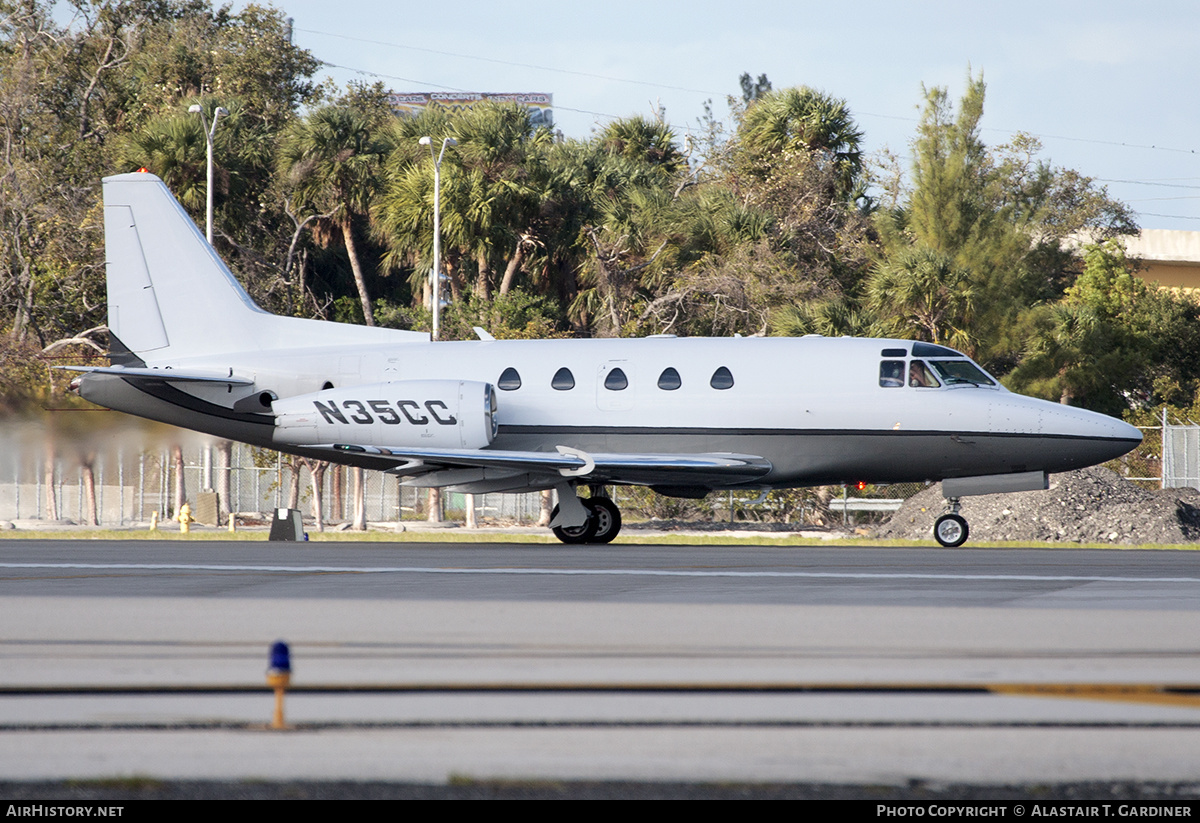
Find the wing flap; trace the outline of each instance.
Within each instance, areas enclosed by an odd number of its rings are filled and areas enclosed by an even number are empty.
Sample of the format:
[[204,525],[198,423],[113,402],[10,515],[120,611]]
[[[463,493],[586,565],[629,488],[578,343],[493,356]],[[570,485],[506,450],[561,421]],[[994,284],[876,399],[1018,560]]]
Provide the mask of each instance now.
[[385,448],[352,444],[332,444],[315,448],[344,453],[354,453],[395,460],[394,473],[407,475],[418,474],[421,468],[431,472],[449,468],[477,468],[508,469],[520,472],[585,478],[587,482],[645,485],[673,484],[725,486],[752,482],[771,471],[772,464],[760,456],[737,454],[672,454],[588,453],[560,445],[557,453],[503,450]]

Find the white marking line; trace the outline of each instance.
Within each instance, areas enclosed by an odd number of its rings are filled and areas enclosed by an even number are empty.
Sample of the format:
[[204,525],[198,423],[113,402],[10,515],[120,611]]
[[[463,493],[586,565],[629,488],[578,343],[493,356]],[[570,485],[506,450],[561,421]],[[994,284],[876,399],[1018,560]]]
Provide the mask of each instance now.
[[602,576],[780,578],[815,579],[1006,581],[1159,583],[1200,583],[1199,577],[1154,577],[1055,575],[897,573],[709,570],[595,569],[416,567],[288,566],[215,564],[37,563],[0,563],[0,568],[21,569],[189,571],[245,572],[308,574],[340,573],[359,574],[470,574],[580,576]]

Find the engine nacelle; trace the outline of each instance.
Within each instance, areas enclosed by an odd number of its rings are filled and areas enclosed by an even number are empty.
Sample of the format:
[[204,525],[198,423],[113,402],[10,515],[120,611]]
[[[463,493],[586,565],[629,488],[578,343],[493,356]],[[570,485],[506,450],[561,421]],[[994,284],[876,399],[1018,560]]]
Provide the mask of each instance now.
[[496,393],[490,383],[449,380],[421,380],[378,383],[333,389],[277,400],[272,403],[275,419],[274,442],[291,445],[350,444],[383,447],[479,449],[490,445],[497,432]]

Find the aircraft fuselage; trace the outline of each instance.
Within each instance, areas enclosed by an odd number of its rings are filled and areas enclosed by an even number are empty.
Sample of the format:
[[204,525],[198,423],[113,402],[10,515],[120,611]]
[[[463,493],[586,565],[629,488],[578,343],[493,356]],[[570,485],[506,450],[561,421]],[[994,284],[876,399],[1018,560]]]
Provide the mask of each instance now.
[[[106,375],[89,375],[81,385],[84,396],[103,405],[220,436],[289,450],[273,438],[272,406],[256,402],[266,392],[280,400],[332,388],[365,387],[357,405],[337,406],[347,420],[344,442],[360,442],[381,423],[395,420],[395,432],[411,425],[411,405],[428,401],[406,395],[405,383],[453,378],[497,385],[497,434],[490,448],[550,452],[561,444],[589,452],[755,454],[770,460],[772,470],[753,485],[778,487],[843,482],[898,482],[1029,471],[1063,472],[1120,456],[1141,438],[1135,428],[1105,416],[1011,393],[999,386],[964,384],[928,388],[880,385],[881,351],[911,346],[911,341],[811,337],[710,339],[659,338],[606,340],[403,342],[393,346],[351,346],[281,352],[236,353],[169,364],[176,370],[224,370],[253,381],[247,386],[197,384],[149,387]],[[623,374],[623,382],[608,380],[616,368]],[[724,368],[729,378],[714,382],[714,375]],[[678,379],[662,379],[670,369]]]

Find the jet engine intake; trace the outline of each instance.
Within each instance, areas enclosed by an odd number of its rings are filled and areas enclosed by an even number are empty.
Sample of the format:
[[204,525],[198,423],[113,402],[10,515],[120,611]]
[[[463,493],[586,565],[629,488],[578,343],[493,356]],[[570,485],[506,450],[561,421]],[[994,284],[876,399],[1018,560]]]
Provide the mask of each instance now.
[[491,384],[472,381],[426,380],[422,381],[400,381],[344,387],[274,401],[275,427],[273,438],[276,443],[292,445],[315,445],[341,443],[386,447],[478,449],[490,445],[498,429],[496,393]]

